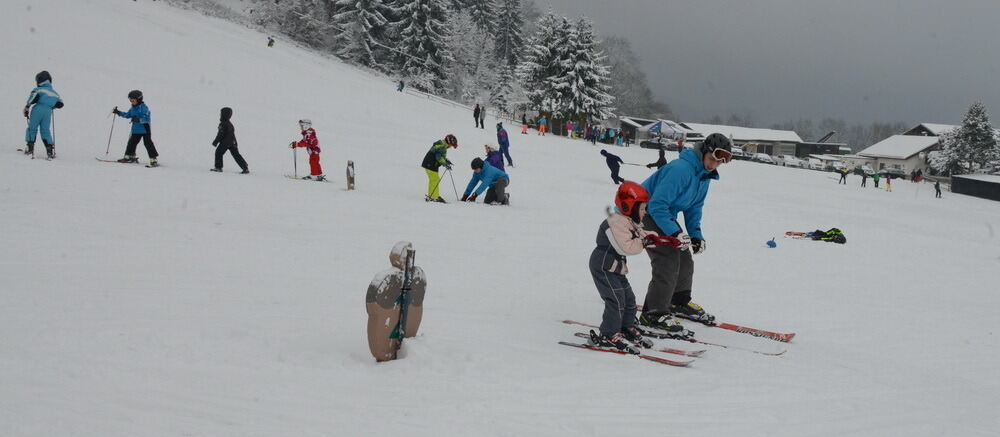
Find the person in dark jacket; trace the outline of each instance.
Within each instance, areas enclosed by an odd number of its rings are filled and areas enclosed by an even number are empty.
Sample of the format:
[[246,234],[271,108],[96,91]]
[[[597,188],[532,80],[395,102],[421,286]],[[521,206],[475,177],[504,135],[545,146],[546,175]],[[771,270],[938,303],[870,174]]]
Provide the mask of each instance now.
[[[506,159],[508,165],[514,168],[513,164],[512,159],[509,153],[509,139],[507,131],[503,128],[502,122],[498,122],[496,126],[497,130],[497,135],[499,150]],[[503,171],[503,166],[498,167]]]
[[239,152],[233,124],[231,123],[232,109],[228,107],[223,107],[220,112],[220,121],[217,135],[211,144],[216,147],[215,156],[215,167],[210,171],[221,172],[223,168],[223,156],[228,150],[242,170],[241,174],[249,174],[248,166],[246,162]]
[[606,160],[608,166],[611,171],[611,178],[615,184],[619,184],[625,181],[625,179],[621,178],[618,173],[619,173],[620,165],[623,161],[621,158],[602,149],[600,153],[605,156]]
[[658,169],[662,167],[666,164],[665,153],[665,147],[661,146],[658,151],[659,157],[657,161],[646,165],[647,168],[654,168],[654,167]]
[[474,121],[474,127],[480,127],[480,117],[481,109],[479,104],[476,104],[473,111]]
[[940,183],[940,181],[935,181],[934,187],[935,191],[935,196],[936,198],[940,198],[942,197],[942,193]]

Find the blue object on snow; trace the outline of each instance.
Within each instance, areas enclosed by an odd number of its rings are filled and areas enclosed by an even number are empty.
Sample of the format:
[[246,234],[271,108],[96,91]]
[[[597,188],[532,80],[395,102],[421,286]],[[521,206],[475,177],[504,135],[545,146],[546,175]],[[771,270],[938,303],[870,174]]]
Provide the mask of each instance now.
[[777,245],[774,238],[771,239],[771,240],[766,243],[769,248],[775,248]]

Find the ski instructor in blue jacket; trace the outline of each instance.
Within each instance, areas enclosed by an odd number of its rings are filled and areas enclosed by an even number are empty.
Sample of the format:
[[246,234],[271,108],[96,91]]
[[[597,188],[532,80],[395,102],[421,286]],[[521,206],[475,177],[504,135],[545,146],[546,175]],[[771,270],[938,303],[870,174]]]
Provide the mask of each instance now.
[[691,300],[693,269],[692,254],[702,254],[707,248],[701,228],[702,209],[711,181],[719,179],[717,168],[732,159],[732,145],[727,137],[718,133],[712,133],[695,149],[683,149],[679,158],[662,167],[645,180],[642,185],[650,194],[648,213],[643,222],[645,229],[664,235],[670,235],[685,240],[677,218],[678,213],[684,213],[685,226],[690,239],[689,247],[658,246],[647,249],[652,269],[652,274],[640,319],[640,324],[674,333],[680,337],[691,336],[691,331],[684,330],[673,315],[698,321],[710,325],[714,323],[714,318]]
[[50,129],[53,109],[62,108],[64,105],[59,94],[52,88],[52,79],[50,73],[46,71],[41,71],[35,76],[37,86],[31,91],[22,114],[29,120],[25,136],[26,146],[24,153],[28,155],[33,155],[35,142],[37,138],[39,130],[49,159],[55,158],[54,147],[54,139]]
[[[463,195],[460,200],[465,201],[475,202],[477,196],[488,189],[484,202],[486,204],[500,204],[504,205],[508,204],[508,197],[505,192],[505,190],[509,183],[509,176],[489,163],[478,157],[472,160],[471,165],[474,173]],[[478,183],[479,185],[478,189],[475,188]],[[476,189],[474,193],[472,189]]]

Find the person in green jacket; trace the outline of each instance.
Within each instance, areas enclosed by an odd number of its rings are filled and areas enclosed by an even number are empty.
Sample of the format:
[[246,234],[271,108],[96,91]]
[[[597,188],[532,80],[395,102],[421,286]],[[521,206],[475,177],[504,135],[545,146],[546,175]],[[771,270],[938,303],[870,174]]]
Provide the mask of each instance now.
[[879,188],[879,181],[881,177],[880,176],[878,173],[876,173],[872,175],[873,183],[874,181],[874,186],[875,188]]
[[425,156],[422,163],[429,180],[428,185],[428,190],[425,201],[431,201],[443,203],[447,203],[440,195],[439,190],[440,180],[439,167],[444,166],[450,171],[452,163],[446,158],[447,152],[449,147],[458,148],[457,138],[453,134],[448,134],[445,138],[434,143]]

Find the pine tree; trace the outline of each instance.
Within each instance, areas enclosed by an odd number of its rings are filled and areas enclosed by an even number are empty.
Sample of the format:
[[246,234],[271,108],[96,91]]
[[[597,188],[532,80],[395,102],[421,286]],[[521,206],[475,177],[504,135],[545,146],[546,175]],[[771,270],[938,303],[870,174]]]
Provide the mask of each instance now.
[[961,125],[947,134],[941,136],[942,152],[936,156],[932,163],[936,170],[947,170],[971,173],[978,167],[983,167],[1000,158],[996,133],[992,127],[984,105],[979,101],[970,106]]
[[510,66],[505,65],[500,67],[497,78],[491,91],[490,100],[491,105],[501,114],[511,114],[513,110],[511,106],[510,100],[513,94],[513,81],[514,83],[513,71]]
[[465,9],[469,12],[473,22],[480,31],[487,35],[492,35],[496,32],[497,9],[493,0],[466,0],[466,5]]
[[316,48],[325,48],[331,38],[331,28],[329,23],[335,9],[334,0],[289,0],[281,3],[275,3],[266,8],[263,13],[270,18],[275,25],[288,35],[294,39]]
[[605,63],[606,57],[599,51],[591,22],[585,18],[579,18],[568,35],[567,48],[563,53],[564,58],[560,65],[566,68],[561,77],[556,80],[556,89],[560,94],[559,105],[555,110],[555,116],[585,122],[604,119],[612,116],[614,98],[609,94],[610,70]]
[[497,28],[495,33],[494,54],[498,65],[516,67],[520,58],[519,54],[524,44],[522,36],[524,21],[520,0],[501,0],[498,10]]
[[401,0],[393,6],[393,14],[400,19],[392,24],[395,29],[399,39],[395,46],[399,48],[395,58],[399,70],[413,87],[430,92],[444,92],[449,75],[448,66],[454,60],[447,43],[450,33],[448,22],[449,10],[444,0]]
[[385,70],[384,63],[389,55],[384,47],[385,29],[389,21],[384,14],[388,10],[382,0],[337,0],[336,4],[340,10],[333,17],[333,22],[339,43],[335,54],[342,58],[368,67]]
[[556,106],[559,95],[554,88],[553,78],[560,77],[564,68],[559,65],[559,52],[565,47],[559,47],[559,43],[566,44],[566,26],[561,28],[559,24],[567,24],[565,18],[560,19],[550,10],[536,21],[537,30],[525,45],[521,62],[517,67],[516,74],[521,83],[528,101],[533,108],[542,111],[550,111]]

